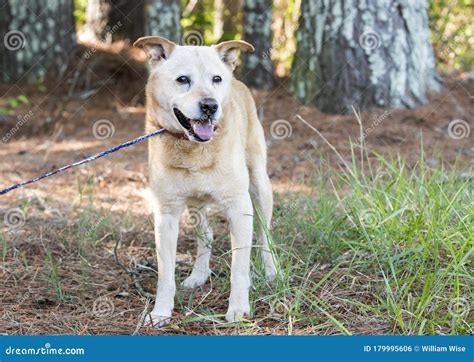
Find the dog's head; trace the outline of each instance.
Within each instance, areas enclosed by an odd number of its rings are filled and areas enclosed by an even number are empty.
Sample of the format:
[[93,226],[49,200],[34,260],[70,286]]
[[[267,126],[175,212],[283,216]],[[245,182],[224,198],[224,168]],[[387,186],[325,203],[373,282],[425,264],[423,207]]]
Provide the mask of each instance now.
[[147,95],[156,106],[147,111],[153,112],[152,116],[157,118],[162,126],[172,133],[184,133],[189,140],[197,142],[207,142],[212,139],[215,128],[219,122],[223,112],[223,106],[230,92],[233,76],[232,72],[235,66],[239,49],[250,51],[254,50],[253,46],[243,41],[228,41],[212,46],[180,46],[164,38],[156,36],[139,38],[133,45],[145,49],[149,59],[150,73]]

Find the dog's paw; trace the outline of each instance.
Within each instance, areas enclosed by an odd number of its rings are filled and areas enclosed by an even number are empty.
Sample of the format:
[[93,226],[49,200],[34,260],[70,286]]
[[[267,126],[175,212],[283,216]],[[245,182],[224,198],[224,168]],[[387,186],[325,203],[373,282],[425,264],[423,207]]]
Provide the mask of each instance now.
[[197,272],[193,271],[190,276],[183,281],[182,285],[184,288],[188,288],[190,289],[199,287],[205,284],[207,281],[211,273],[210,269],[208,272]]
[[163,311],[157,311],[153,310],[150,314],[147,315],[145,321],[144,326],[150,327],[159,328],[163,327],[170,323],[172,314],[171,311],[167,312]]
[[238,322],[242,320],[244,316],[250,316],[250,308],[247,304],[246,306],[238,306],[232,307],[234,306],[229,306],[229,308],[227,312],[225,317],[227,321],[232,323],[234,322]]

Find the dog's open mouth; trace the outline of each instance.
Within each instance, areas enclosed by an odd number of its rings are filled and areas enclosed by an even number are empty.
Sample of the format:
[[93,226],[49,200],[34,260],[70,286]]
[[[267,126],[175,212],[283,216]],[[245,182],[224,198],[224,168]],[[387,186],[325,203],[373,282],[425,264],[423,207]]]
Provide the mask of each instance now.
[[214,126],[214,120],[211,118],[206,116],[199,119],[191,119],[187,117],[177,108],[173,108],[174,113],[178,121],[184,129],[198,141],[202,142],[206,142],[210,140],[213,136],[215,127]]

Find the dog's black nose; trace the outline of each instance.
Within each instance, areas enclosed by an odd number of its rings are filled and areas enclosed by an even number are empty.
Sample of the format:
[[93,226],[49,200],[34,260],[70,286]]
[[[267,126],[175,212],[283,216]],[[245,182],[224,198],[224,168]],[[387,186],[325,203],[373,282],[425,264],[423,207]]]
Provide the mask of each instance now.
[[216,100],[212,98],[205,98],[201,100],[199,104],[201,109],[205,114],[209,115],[213,115],[218,109],[218,104]]

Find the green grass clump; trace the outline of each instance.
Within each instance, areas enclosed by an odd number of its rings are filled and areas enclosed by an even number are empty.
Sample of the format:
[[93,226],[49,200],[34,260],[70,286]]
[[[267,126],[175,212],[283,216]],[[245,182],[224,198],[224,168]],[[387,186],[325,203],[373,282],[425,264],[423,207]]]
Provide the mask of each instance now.
[[[313,183],[316,196],[294,195],[279,201],[275,213],[276,224],[273,231],[274,248],[280,262],[280,276],[272,295],[264,297],[272,303],[284,303],[284,316],[319,329],[328,323],[343,334],[377,334],[378,327],[382,333],[421,334],[464,334],[472,332],[472,298],[473,276],[472,260],[474,229],[473,180],[455,169],[446,170],[441,167],[429,167],[422,158],[412,167],[400,160],[388,161],[378,154],[363,165],[353,157],[351,167],[338,170],[320,168]],[[255,295],[265,295],[261,285]]]

